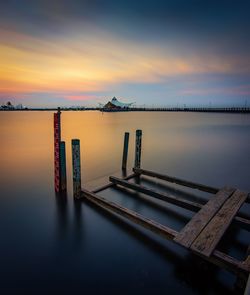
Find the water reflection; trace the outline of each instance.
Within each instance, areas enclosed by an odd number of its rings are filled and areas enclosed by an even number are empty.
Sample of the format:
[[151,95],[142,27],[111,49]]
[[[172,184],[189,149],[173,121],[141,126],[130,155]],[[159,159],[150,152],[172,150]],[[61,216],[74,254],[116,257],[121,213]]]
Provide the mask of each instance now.
[[[213,294],[229,293],[227,287],[221,290],[220,279],[225,285],[230,286],[232,277],[226,272],[214,279],[214,274],[210,269],[207,277],[212,286],[203,281],[204,287],[195,287],[202,282],[197,265],[193,271],[193,258],[185,252],[165,241],[159,241],[136,227],[85,203],[74,202],[72,196],[71,138],[81,139],[82,173],[84,183],[100,177],[110,175],[121,168],[122,150],[125,130],[131,133],[128,162],[128,166],[132,166],[134,161],[134,134],[136,129],[143,129],[142,150],[142,167],[144,168],[217,187],[221,187],[227,184],[249,191],[250,141],[250,116],[222,114],[162,113],[136,113],[106,114],[102,116],[100,112],[62,112],[62,138],[66,143],[67,156],[68,196],[54,196],[53,179],[53,112],[1,112],[0,117],[0,183],[3,187],[0,198],[1,218],[1,244],[0,259],[2,268],[1,278],[8,290],[1,293],[7,293],[13,284],[25,292],[31,285],[35,286],[32,294],[37,294],[35,288],[44,282],[44,294],[57,293],[78,293],[96,285],[104,289],[112,288],[115,281],[121,290],[126,284],[128,292],[151,294],[149,288],[156,284],[161,286],[160,294],[167,293],[170,284],[173,291],[182,290],[184,294],[206,293],[206,288]],[[113,197],[108,190],[105,197],[110,198],[116,197],[119,202],[145,216],[149,214],[151,218],[170,226],[181,228],[190,218],[189,214],[137,193],[129,193],[119,189]],[[239,230],[237,234],[228,232],[228,238],[234,250],[224,249],[241,258],[249,240],[249,232]],[[199,193],[194,196],[167,187],[159,182],[154,184],[143,178],[141,183],[199,202],[205,202],[206,198]],[[150,279],[136,269],[151,272]],[[242,211],[249,215],[249,206],[244,205]],[[129,247],[133,248],[133,253],[129,252]],[[55,288],[51,292],[51,284]]]
[[[188,253],[181,255],[179,250],[179,246],[167,241],[162,241],[162,239],[155,238],[146,231],[134,225],[123,218],[100,208],[94,205],[88,200],[84,200],[84,204],[90,207],[99,214],[110,221],[112,225],[132,237],[137,241],[163,259],[173,267],[173,272],[176,279],[181,283],[185,282],[190,287],[197,292],[201,294],[209,294],[213,291],[219,294],[234,294],[233,290],[227,287],[216,277],[218,269],[210,263],[204,262],[204,260],[192,254]],[[213,284],[210,283],[212,279]]]
[[57,231],[60,238],[64,238],[67,233],[69,225],[69,221],[67,201],[67,193],[55,193],[55,197],[57,213],[58,226],[58,230]]
[[[164,206],[161,201],[161,203],[156,202],[159,200],[152,198],[154,197],[146,197],[139,193],[130,191],[125,188],[121,187],[117,187],[116,190],[120,193],[126,198],[129,197],[138,202],[134,202],[137,203],[141,205],[141,207],[145,207],[145,205],[151,208],[153,208],[162,213],[168,215],[168,216],[183,222],[186,223],[191,219],[185,216],[180,212],[179,212],[168,207],[169,204],[165,202]],[[139,208],[135,206],[135,211]]]
[[84,231],[83,233],[84,216],[82,213],[83,208],[81,200],[74,199],[74,219],[73,217],[74,223],[74,236],[75,246],[78,248],[80,248],[82,244],[83,237]]

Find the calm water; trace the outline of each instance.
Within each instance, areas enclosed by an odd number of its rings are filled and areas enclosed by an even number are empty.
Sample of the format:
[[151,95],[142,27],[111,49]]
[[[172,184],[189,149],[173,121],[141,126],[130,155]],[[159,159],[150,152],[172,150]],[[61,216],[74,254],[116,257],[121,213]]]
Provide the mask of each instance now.
[[[200,266],[200,260],[181,248],[123,220],[105,212],[87,203],[74,203],[72,197],[71,151],[70,142],[73,137],[81,139],[82,175],[83,186],[91,187],[95,183],[102,183],[104,178],[117,172],[120,168],[124,131],[130,131],[129,165],[133,166],[134,134],[136,129],[143,129],[142,167],[218,187],[228,184],[250,191],[249,173],[250,161],[250,116],[237,114],[173,113],[114,113],[86,112],[62,112],[62,139],[66,141],[67,157],[68,198],[56,198],[53,185],[53,112],[0,112],[0,119],[0,193],[0,294],[166,294],[231,294],[233,289],[234,277],[230,274],[213,267],[204,268]],[[192,217],[193,213],[122,189],[117,190],[111,189],[101,193],[105,197],[178,230]],[[220,246],[222,250],[242,260],[249,241],[249,233],[232,225],[225,240]],[[143,184],[162,190],[172,191],[173,186],[167,187],[161,182],[144,178]],[[209,196],[196,192],[187,191],[182,193],[183,197],[203,201]],[[246,206],[242,210],[246,212],[250,209]],[[232,246],[228,248],[228,240]]]

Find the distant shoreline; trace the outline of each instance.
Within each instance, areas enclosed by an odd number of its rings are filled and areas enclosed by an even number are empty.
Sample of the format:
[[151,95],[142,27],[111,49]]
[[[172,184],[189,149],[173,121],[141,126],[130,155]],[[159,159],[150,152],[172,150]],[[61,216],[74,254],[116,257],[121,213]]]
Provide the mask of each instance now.
[[[242,107],[220,108],[205,108],[200,107],[202,108],[141,108],[119,109],[112,109],[90,108],[79,109],[71,108],[60,108],[61,111],[91,111],[112,112],[196,112],[217,113],[250,113],[250,107]],[[59,109],[57,108],[33,108],[29,109],[0,109],[0,111],[6,112],[25,111],[56,111]]]

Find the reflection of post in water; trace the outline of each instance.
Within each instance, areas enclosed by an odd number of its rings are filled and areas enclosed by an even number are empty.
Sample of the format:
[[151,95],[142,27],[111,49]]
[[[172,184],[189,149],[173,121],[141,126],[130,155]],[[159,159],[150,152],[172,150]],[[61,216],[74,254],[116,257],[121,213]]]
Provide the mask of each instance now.
[[[189,286],[198,291],[199,294],[207,294],[211,292],[216,289],[216,293],[220,294],[224,294],[225,290],[227,287],[221,282],[217,279],[218,268],[214,265],[192,254],[188,253],[183,259],[182,263],[176,263],[174,269],[174,274],[177,279],[185,283]],[[227,294],[232,293],[228,290]]]
[[83,218],[82,213],[82,201],[75,198],[74,201],[74,229],[75,233],[74,238],[75,236],[76,245],[79,246],[81,245],[82,237],[83,232],[82,231],[83,220],[81,219]]
[[67,198],[67,194],[65,193],[60,193],[60,195],[56,194],[55,196],[57,212],[58,222],[58,228],[59,226],[58,232],[60,235],[64,235],[66,231],[68,224],[68,217]]

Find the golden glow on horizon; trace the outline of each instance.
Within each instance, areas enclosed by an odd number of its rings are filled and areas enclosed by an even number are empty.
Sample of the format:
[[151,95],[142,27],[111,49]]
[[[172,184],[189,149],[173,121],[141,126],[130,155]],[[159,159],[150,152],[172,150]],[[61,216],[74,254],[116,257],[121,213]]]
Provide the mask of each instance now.
[[80,34],[66,34],[62,37],[41,39],[14,32],[8,32],[0,30],[1,43],[0,44],[0,93],[7,93],[63,92],[68,93],[99,91],[107,89],[111,85],[126,82],[161,82],[162,77],[187,74],[216,72],[217,73],[227,73],[234,70],[234,66],[227,61],[217,57],[212,58],[183,56],[162,49],[133,42],[129,43],[111,36],[100,33],[98,37],[88,36],[84,36]]

